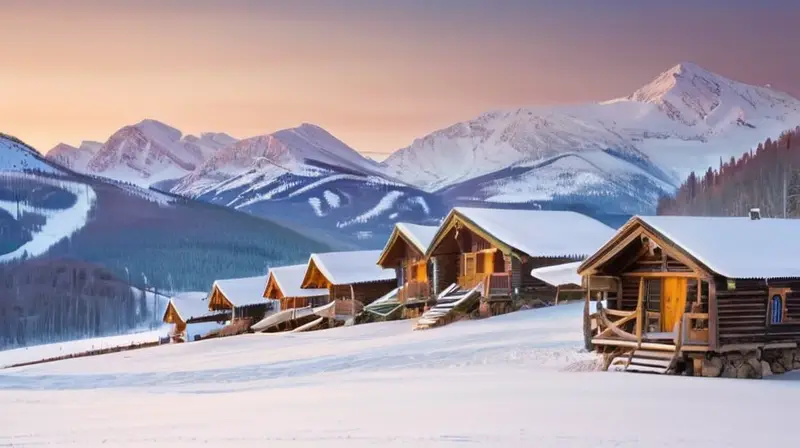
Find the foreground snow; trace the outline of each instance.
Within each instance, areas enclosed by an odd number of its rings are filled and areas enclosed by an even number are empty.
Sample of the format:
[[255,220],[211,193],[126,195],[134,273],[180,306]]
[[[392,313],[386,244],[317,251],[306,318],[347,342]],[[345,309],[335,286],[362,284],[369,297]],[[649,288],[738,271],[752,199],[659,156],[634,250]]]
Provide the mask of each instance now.
[[581,305],[576,304],[516,313],[481,321],[458,323],[439,329],[412,333],[412,320],[297,334],[248,335],[140,350],[0,371],[0,408],[5,410],[0,428],[0,445],[114,446],[119,447],[150,446],[193,447],[204,443],[214,446],[331,447],[396,446],[434,447],[455,445],[498,447],[601,447],[768,446],[779,443],[789,445],[793,436],[790,407],[798,392],[794,381],[704,379],[590,372],[594,357],[580,351]]

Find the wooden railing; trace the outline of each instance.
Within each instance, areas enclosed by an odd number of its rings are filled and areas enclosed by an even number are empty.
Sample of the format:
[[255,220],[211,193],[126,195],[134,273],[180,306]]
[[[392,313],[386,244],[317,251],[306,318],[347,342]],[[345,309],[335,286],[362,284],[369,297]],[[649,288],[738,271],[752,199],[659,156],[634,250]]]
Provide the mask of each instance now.
[[484,281],[488,274],[482,273],[474,273],[458,276],[457,281],[458,285],[463,289],[472,289],[480,283]]
[[493,273],[488,275],[484,297],[489,297],[493,295],[511,295],[512,290],[511,281],[511,276],[507,273]]
[[354,316],[360,313],[363,309],[363,305],[360,301],[346,300],[337,299],[335,302],[335,314],[341,316]]
[[684,313],[682,323],[682,330],[681,337],[682,345],[696,345],[707,346],[709,343],[709,330],[708,326],[709,318],[709,313]]
[[398,293],[398,299],[401,303],[405,303],[410,299],[428,299],[430,296],[430,284],[426,281],[421,281],[413,280],[408,282],[402,287]]
[[[639,311],[625,311],[609,309],[603,307],[598,302],[598,309],[594,316],[596,324],[594,339],[619,339],[632,342],[640,342],[640,332],[637,330],[639,321],[638,317]],[[633,332],[626,330],[633,325]]]

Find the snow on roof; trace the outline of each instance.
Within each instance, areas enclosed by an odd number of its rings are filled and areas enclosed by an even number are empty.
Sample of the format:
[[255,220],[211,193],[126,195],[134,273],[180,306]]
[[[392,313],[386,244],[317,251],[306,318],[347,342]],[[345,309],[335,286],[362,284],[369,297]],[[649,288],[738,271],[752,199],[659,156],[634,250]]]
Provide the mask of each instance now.
[[300,265],[296,265],[270,268],[270,272],[281,291],[285,297],[308,297],[328,295],[328,289],[303,289],[301,287],[307,268],[305,263]]
[[258,276],[256,277],[217,280],[213,283],[231,303],[236,307],[258,304],[267,303],[267,300],[262,296],[266,285],[267,276]]
[[438,226],[426,226],[407,223],[396,223],[395,225],[396,229],[400,232],[423,253],[425,253],[435,237],[438,230]]
[[180,293],[170,298],[169,302],[174,308],[183,322],[185,322],[190,319],[202,316],[209,312],[208,307],[208,294],[204,292],[187,292],[185,293]]
[[532,270],[531,275],[536,278],[545,282],[553,286],[573,285],[581,285],[582,280],[580,275],[578,275],[577,270],[582,262],[581,261],[556,265],[537,268]]
[[639,216],[635,217],[666,237],[714,272],[727,278],[783,278],[800,277],[800,263],[795,255],[800,251],[800,219],[766,219],[752,220],[748,217]]
[[615,230],[597,220],[576,212],[564,211],[522,210],[457,207],[452,211],[461,215],[507,245],[534,257],[586,256],[594,253],[608,241],[615,234]]
[[382,269],[377,263],[381,250],[367,251],[331,252],[330,253],[312,254],[311,259],[323,275],[334,285],[341,285],[374,282],[388,280],[394,280],[396,276],[394,269]]

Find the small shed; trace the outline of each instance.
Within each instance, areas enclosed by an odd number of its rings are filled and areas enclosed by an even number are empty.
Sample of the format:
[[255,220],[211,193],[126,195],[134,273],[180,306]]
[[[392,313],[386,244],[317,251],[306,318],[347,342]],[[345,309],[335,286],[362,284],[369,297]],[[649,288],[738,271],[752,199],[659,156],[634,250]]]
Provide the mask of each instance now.
[[[586,290],[584,330],[588,344],[606,357],[606,366],[620,364],[626,369],[713,376],[761,377],[765,373],[781,372],[800,367],[800,350],[800,266],[795,257],[800,251],[800,219],[761,219],[756,213],[752,218],[734,217],[636,216],[624,225],[610,240],[584,262],[578,270]],[[589,315],[589,301],[606,297],[608,305]],[[659,366],[658,359],[667,360]]]
[[438,229],[436,226],[425,226],[406,223],[397,223],[378,260],[378,265],[386,269],[395,269],[398,289],[397,296],[398,301],[406,305],[406,317],[412,317],[407,313],[418,314],[426,302],[430,300],[433,292],[431,287],[432,275],[432,266],[424,256]]
[[316,307],[326,304],[329,300],[329,292],[327,288],[301,288],[307,268],[306,264],[296,265],[270,268],[267,282],[263,297],[269,299],[278,300],[280,303],[280,310],[286,310],[296,308],[301,308],[309,306]]
[[581,277],[576,271],[582,262],[574,262],[537,268],[533,269],[531,273],[533,277],[546,283],[552,287],[556,288],[555,300],[556,304],[565,300],[581,299],[583,291]]
[[312,254],[307,265],[301,288],[310,289],[327,289],[330,299],[336,301],[336,315],[354,315],[359,313],[364,306],[388,293],[396,287],[396,274],[394,269],[384,269],[376,263],[382,251],[349,251]]

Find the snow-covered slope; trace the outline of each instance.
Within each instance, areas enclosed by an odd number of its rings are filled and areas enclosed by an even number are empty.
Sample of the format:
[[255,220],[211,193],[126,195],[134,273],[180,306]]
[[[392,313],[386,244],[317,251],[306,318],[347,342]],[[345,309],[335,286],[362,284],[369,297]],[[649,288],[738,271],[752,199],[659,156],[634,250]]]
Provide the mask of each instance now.
[[47,157],[79,172],[101,176],[146,187],[161,181],[177,179],[190,173],[220,149],[236,142],[234,138],[222,133],[204,133],[199,136],[184,135],[178,130],[163,123],[153,120],[144,120],[134,125],[124,127],[114,133],[105,143],[85,142],[77,148],[64,144],[59,144],[48,153]]
[[[800,122],[800,101],[784,93],[767,88],[743,84],[710,72],[692,63],[682,63],[670,69],[628,97],[595,104],[496,111],[433,133],[394,153],[384,162],[388,173],[416,186],[432,191],[517,165],[538,162],[566,153],[614,152],[623,160],[637,159],[639,167],[649,165],[668,174],[671,183],[678,183],[691,170],[704,170],[719,163],[719,157],[739,156],[765,138],[775,136]],[[603,176],[602,170],[595,170],[596,175]]]
[[[570,304],[455,324],[425,332],[411,331],[412,321],[386,322],[305,333],[254,334],[165,346],[5,370],[0,373],[0,409],[9,409],[0,426],[0,443],[21,447],[71,445],[85,447],[115,446],[190,447],[194,446],[363,448],[411,446],[415,447],[570,448],[675,448],[693,445],[715,447],[793,446],[795,440],[793,402],[798,375],[792,373],[754,381],[590,371],[597,357],[582,350],[582,304]],[[667,428],[657,415],[686,415],[688,402],[691,413],[704,418],[686,418]],[[626,426],[595,423],[608,407]],[[208,410],[225,409],[214,414],[211,424]]]
[[12,171],[16,172],[30,170],[54,173],[60,172],[61,170],[46,160],[33,148],[16,138],[6,134],[0,133],[0,172],[5,171]]

